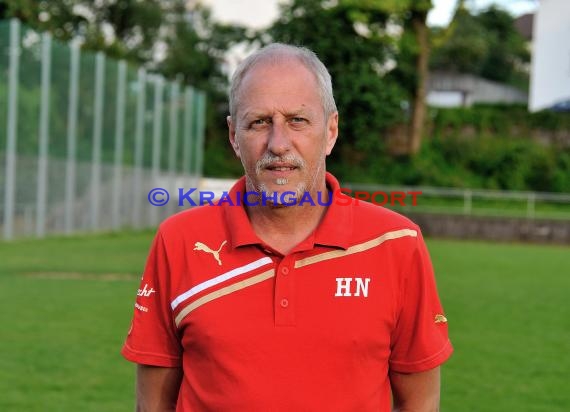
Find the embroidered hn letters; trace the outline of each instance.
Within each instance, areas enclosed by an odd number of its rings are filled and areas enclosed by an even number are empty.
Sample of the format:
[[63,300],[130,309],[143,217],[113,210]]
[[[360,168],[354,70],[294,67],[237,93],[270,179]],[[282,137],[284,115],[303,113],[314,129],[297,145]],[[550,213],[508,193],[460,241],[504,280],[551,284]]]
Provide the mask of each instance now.
[[197,250],[212,254],[215,259],[218,263],[220,265],[222,265],[222,263],[219,255],[222,248],[227,242],[225,239],[217,250],[213,250],[202,242],[196,242],[193,250]]
[[368,297],[368,291],[369,285],[371,278],[336,278],[336,292],[334,296],[337,297],[353,296],[357,297],[361,296]]

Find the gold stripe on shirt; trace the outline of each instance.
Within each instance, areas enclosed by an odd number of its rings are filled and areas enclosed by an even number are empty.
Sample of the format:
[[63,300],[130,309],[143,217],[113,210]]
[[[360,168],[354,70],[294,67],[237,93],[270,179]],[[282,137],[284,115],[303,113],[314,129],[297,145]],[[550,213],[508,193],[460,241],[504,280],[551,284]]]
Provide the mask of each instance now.
[[410,229],[402,229],[400,230],[388,232],[374,239],[355,245],[351,246],[345,250],[335,250],[323,253],[295,261],[295,268],[298,268],[327,260],[338,258],[365,251],[380,245],[386,241],[406,237],[417,237],[417,231]]

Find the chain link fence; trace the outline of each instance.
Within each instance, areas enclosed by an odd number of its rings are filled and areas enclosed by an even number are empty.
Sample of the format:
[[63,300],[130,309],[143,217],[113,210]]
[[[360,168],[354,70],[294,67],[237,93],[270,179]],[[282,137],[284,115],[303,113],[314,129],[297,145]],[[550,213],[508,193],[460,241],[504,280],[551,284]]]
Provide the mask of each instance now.
[[173,190],[178,187],[196,187],[202,172],[203,146],[205,119],[205,93],[130,65],[125,62],[109,59],[104,54],[81,51],[78,43],[63,44],[52,39],[49,33],[39,33],[22,25],[16,19],[0,22],[0,238],[7,240],[20,237],[42,237],[48,234],[112,230],[128,227],[140,228],[153,226],[175,211],[174,206],[159,208],[150,205],[146,197],[150,189],[157,187]]

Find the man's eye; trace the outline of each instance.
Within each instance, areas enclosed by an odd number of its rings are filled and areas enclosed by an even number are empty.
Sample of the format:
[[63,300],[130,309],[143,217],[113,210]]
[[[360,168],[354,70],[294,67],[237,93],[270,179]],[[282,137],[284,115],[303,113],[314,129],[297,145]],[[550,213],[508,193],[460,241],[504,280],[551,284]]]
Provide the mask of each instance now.
[[306,119],[301,117],[295,117],[291,118],[291,120],[293,123],[301,123],[306,121]]
[[269,123],[268,119],[256,119],[251,122],[251,125],[254,126],[264,125],[268,123]]

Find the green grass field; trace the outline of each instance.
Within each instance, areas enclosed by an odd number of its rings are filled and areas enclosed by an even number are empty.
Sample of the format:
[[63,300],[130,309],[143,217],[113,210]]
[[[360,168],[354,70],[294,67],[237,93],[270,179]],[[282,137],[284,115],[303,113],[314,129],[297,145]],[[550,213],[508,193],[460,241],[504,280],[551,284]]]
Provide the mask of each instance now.
[[[133,300],[152,234],[147,232],[0,243],[0,411],[133,411],[134,366],[121,358],[119,351],[130,322]],[[570,393],[568,386],[570,371],[570,247],[428,240],[456,354],[443,368],[441,410],[445,412],[570,411]]]

